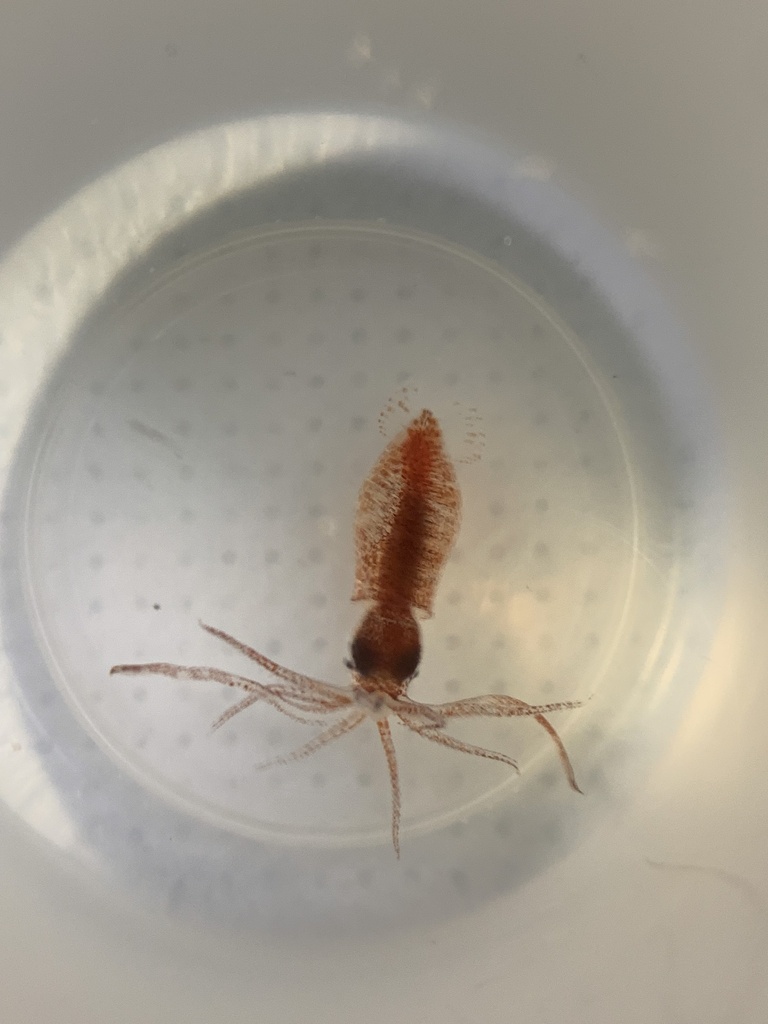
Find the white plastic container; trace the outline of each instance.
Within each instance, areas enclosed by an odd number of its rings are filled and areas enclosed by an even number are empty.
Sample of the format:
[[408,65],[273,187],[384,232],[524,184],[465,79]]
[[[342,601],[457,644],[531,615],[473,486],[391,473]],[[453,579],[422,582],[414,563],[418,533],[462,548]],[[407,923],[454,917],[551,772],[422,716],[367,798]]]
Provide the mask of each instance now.
[[[365,10],[342,2],[332,9],[147,6],[12,12],[0,40],[4,182],[0,198],[0,559],[0,776],[4,950],[0,1007],[8,1020],[302,1020],[757,1021],[766,1017],[765,791],[762,748],[764,579],[762,265],[766,202],[758,137],[765,73],[755,42],[767,26],[760,12],[711,7],[688,18],[664,5],[456,9],[439,5]],[[116,662],[203,664],[268,680],[197,626],[209,621],[295,670],[345,686],[344,657],[362,609],[353,603],[355,498],[364,477],[408,413],[378,414],[401,394],[412,412],[430,407],[441,422],[464,496],[462,529],[423,632],[424,656],[411,696],[437,702],[501,691],[531,702],[585,700],[583,708],[554,715],[584,794],[569,790],[548,737],[529,719],[482,721],[455,729],[463,739],[514,755],[522,774],[395,732],[403,789],[402,858],[392,852],[387,767],[370,724],[303,761],[254,772],[255,763],[298,747],[313,733],[264,706],[251,707],[212,735],[208,726],[233,700],[213,684],[108,675]],[[468,421],[483,434],[483,451],[467,446]]]

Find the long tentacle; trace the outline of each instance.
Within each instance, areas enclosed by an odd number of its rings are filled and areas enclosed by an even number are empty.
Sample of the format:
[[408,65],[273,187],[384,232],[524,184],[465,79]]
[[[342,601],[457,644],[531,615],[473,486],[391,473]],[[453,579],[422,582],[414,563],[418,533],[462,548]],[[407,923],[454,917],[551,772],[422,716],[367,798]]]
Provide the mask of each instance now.
[[[247,704],[242,700],[234,709],[242,710],[247,706],[258,701],[263,701],[290,718],[303,724],[315,724],[315,719],[299,714],[281,692],[279,686],[269,687],[247,678],[210,667],[200,666],[183,666],[171,663],[158,662],[152,663],[115,665],[110,670],[110,675],[122,674],[129,675],[162,675],[178,680],[203,681],[214,681],[226,686],[246,691],[249,695]],[[312,708],[303,709],[311,712]],[[234,714],[235,710],[229,709]]]
[[203,681],[216,681],[223,685],[244,690],[250,693],[259,694],[260,699],[269,700],[278,699],[279,688],[265,686],[252,679],[207,666],[186,666],[173,663],[158,662],[126,664],[113,665],[110,671],[110,675],[123,674],[136,675],[157,674],[180,680]]
[[254,766],[258,770],[277,765],[284,765],[310,756],[329,743],[351,731],[363,722],[367,715],[363,712],[355,712],[339,721],[300,747],[289,753],[259,763]]
[[224,642],[248,658],[254,661],[271,674],[289,684],[300,693],[315,692],[331,699],[339,696],[341,690],[321,681],[294,671],[282,666],[226,632],[201,621],[200,626],[206,631]]
[[[249,694],[248,696],[226,710],[212,723],[211,730],[216,731],[238,714],[259,702],[262,698],[260,694]],[[290,711],[282,704],[274,706],[280,711],[295,721],[307,725],[324,725],[324,718],[313,718]]]
[[290,687],[286,687],[281,684],[270,684],[267,688],[273,692],[278,693],[282,702],[292,708],[302,713],[310,714],[315,713],[323,715],[333,711],[338,710],[354,703],[354,695],[350,692],[341,691],[332,698],[327,698],[312,691],[306,694],[302,694]]
[[406,718],[400,718],[401,722],[417,734],[431,741],[461,752],[501,762],[519,772],[518,763],[508,755],[462,741],[432,727],[417,726]]
[[537,705],[531,705],[517,698],[501,694],[492,694],[430,706],[446,718],[463,717],[499,717],[532,716],[550,736],[557,750],[560,761],[570,786],[577,792],[583,793],[576,781],[573,766],[558,732],[544,716],[544,713],[577,708],[584,704],[580,701],[568,701]]
[[535,719],[547,732],[552,739],[555,745],[564,771],[568,780],[570,787],[577,792],[583,793],[576,780],[574,770],[568,754],[558,733],[548,720],[541,714],[535,714]]
[[401,719],[408,718],[423,727],[442,728],[446,723],[446,719],[441,710],[441,705],[435,705],[413,701],[406,697],[399,697],[395,699],[387,699],[387,706]]
[[386,719],[377,720],[377,725],[388,766],[392,793],[392,838],[396,856],[400,859],[400,845],[399,840],[401,800],[398,768],[395,749],[389,724]]
[[520,699],[504,694],[489,694],[441,704],[428,705],[446,718],[483,716],[496,717],[531,716],[578,708],[584,705],[582,701],[563,701],[537,705],[530,704]]

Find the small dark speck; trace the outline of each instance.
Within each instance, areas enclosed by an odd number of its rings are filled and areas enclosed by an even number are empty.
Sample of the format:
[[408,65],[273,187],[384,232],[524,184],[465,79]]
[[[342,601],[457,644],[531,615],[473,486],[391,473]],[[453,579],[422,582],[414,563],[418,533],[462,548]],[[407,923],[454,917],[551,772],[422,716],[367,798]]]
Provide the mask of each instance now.
[[161,609],[161,605],[158,603],[154,603],[152,607],[156,611]]

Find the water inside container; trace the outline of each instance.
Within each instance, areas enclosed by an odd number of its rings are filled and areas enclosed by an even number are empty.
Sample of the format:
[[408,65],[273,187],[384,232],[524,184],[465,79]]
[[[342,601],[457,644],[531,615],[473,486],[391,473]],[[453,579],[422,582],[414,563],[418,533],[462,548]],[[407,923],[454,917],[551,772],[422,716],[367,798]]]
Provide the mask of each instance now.
[[[287,925],[400,921],[458,910],[509,888],[568,850],[610,804],[627,798],[626,778],[660,750],[701,668],[717,593],[717,469],[706,402],[671,320],[636,268],[550,184],[522,179],[508,160],[445,132],[350,117],[329,141],[328,120],[239,125],[164,149],[98,183],[86,197],[117,202],[122,230],[139,238],[82,300],[43,366],[23,370],[29,393],[15,409],[20,438],[5,494],[7,537],[5,702],[16,709],[10,730],[31,761],[40,797],[36,826],[53,840],[168,908]],[[255,764],[304,744],[312,730],[258,704],[212,734],[209,725],[233,700],[232,692],[213,683],[108,676],[116,662],[169,661],[264,676],[200,629],[198,619],[216,625],[291,668],[342,686],[349,682],[344,660],[361,608],[353,602],[355,505],[358,489],[385,444],[409,419],[406,411],[378,420],[391,396],[401,394],[414,414],[429,407],[443,427],[463,495],[462,530],[440,583],[434,617],[423,623],[424,655],[410,696],[435,702],[501,691],[531,702],[586,700],[556,719],[585,796],[569,790],[550,739],[531,719],[478,720],[455,727],[456,736],[515,756],[522,773],[396,732],[403,798],[402,861],[391,848],[389,779],[374,728],[368,724],[299,763],[256,771]],[[80,229],[66,235],[84,263],[102,256],[106,235],[80,200]],[[45,281],[29,284],[49,317],[78,289],[49,270]],[[466,436],[477,415],[483,439],[481,458]],[[185,144],[210,154],[190,164]],[[279,169],[261,175],[270,154]]]

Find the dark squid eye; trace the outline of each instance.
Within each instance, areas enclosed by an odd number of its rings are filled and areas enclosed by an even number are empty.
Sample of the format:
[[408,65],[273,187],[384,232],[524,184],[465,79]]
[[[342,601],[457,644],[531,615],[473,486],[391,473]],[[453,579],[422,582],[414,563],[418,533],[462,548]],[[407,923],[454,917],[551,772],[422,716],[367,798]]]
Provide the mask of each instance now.
[[419,665],[421,652],[419,646],[415,646],[401,653],[392,667],[394,676],[401,680],[408,680],[415,676]]
[[351,666],[359,675],[366,677],[374,674],[382,667],[380,653],[365,638],[358,635],[353,640],[351,646]]

